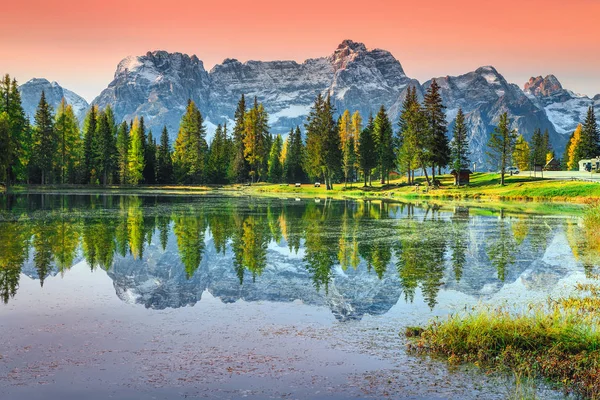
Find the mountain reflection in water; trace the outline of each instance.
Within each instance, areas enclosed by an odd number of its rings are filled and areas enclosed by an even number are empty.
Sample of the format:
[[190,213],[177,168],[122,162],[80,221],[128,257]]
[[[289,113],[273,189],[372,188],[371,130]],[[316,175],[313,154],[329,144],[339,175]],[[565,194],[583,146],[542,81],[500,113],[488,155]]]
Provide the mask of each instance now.
[[364,314],[383,315],[400,300],[412,303],[418,288],[429,308],[436,308],[439,290],[450,290],[476,297],[490,296],[508,283],[521,279],[525,289],[548,290],[573,269],[582,267],[589,271],[595,265],[587,261],[585,240],[575,218],[553,218],[538,216],[506,216],[502,213],[472,213],[467,207],[445,212],[436,207],[376,201],[306,200],[203,197],[64,195],[28,195],[0,196],[0,298],[7,304],[17,293],[22,274],[38,280],[42,287],[47,276],[68,273],[69,269],[83,259],[92,270],[103,269],[113,281],[117,296],[124,301],[155,309],[173,308],[194,305],[206,290],[223,302],[252,301],[301,302],[329,307],[338,320],[360,319]]

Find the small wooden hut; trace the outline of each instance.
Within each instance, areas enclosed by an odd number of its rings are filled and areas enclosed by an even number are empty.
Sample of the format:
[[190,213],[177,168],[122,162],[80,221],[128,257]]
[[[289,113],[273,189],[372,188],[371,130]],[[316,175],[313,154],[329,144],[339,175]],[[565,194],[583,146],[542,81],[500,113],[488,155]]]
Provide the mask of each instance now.
[[451,174],[454,178],[454,185],[458,186],[463,185],[468,185],[470,182],[470,175],[473,173],[468,169],[462,169],[457,172],[457,171],[452,169]]

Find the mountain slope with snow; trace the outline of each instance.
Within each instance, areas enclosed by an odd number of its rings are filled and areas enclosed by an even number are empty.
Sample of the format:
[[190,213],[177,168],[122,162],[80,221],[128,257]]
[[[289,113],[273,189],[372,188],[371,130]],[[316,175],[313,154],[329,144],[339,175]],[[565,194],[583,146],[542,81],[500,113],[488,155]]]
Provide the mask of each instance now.
[[46,79],[34,78],[19,86],[19,90],[21,95],[23,109],[30,122],[33,123],[36,110],[39,103],[42,91],[44,91],[47,101],[56,111],[63,97],[73,107],[73,111],[81,123],[89,106],[85,99],[73,92],[60,86],[57,82],[50,82]]

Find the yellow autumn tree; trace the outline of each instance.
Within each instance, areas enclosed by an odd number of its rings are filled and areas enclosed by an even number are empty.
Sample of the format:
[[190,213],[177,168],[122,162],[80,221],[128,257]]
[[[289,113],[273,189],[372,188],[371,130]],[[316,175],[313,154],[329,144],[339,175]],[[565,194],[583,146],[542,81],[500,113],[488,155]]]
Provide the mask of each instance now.
[[516,141],[514,150],[513,155],[513,159],[517,167],[521,170],[527,170],[529,165],[530,153],[530,148],[528,143],[523,136],[524,135],[519,135]]
[[583,125],[579,124],[573,133],[570,139],[567,149],[568,160],[567,161],[567,166],[568,170],[572,170],[576,169],[579,161],[578,148],[581,141],[581,136],[582,126]]

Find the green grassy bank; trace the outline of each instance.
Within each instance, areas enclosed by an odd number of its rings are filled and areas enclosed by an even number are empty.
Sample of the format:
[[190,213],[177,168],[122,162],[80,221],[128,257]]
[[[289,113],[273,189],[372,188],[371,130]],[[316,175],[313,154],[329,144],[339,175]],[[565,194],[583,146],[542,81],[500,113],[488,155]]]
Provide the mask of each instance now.
[[[490,372],[512,373],[516,377],[542,378],[580,397],[600,400],[600,288],[598,271],[588,271],[588,282],[577,284],[575,294],[548,300],[547,304],[532,305],[525,310],[514,310],[507,308],[478,308],[440,320],[435,320],[425,327],[407,327],[405,334],[409,339],[409,347],[413,352],[430,354],[444,358],[451,363],[471,363]],[[587,209],[584,218],[587,251],[597,257],[600,249],[600,234],[596,233],[600,222],[600,203],[596,202]]]

